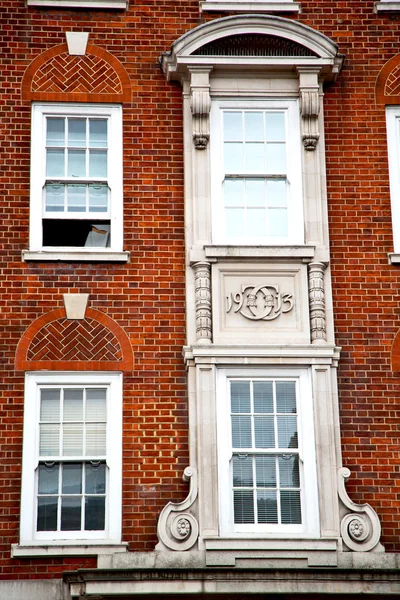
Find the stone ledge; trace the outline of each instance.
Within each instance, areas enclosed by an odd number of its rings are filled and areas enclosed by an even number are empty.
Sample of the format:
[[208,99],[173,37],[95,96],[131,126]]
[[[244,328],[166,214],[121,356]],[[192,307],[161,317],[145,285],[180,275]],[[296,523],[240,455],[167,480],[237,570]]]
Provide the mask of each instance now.
[[69,544],[62,543],[47,545],[43,544],[27,545],[11,544],[11,558],[28,557],[41,557],[45,556],[49,557],[56,556],[89,556],[110,555],[127,551],[128,543],[116,544],[101,544],[97,543],[89,544],[78,544],[76,542]]
[[84,8],[93,9],[97,8],[104,9],[126,9],[128,5],[128,0],[27,0],[27,6],[57,8]]
[[226,11],[240,13],[257,13],[264,12],[271,13],[275,12],[279,13],[286,12],[297,13],[301,12],[301,5],[300,3],[288,1],[282,2],[277,1],[273,2],[263,1],[265,2],[254,2],[219,0],[207,0],[200,3],[200,8],[202,12],[209,12],[213,11],[222,12]]
[[63,251],[56,251],[58,250],[50,251],[45,250],[41,251],[36,251],[22,250],[22,260],[25,262],[33,261],[40,262],[96,262],[129,262],[130,256],[130,252],[98,251]]
[[400,12],[400,1],[392,2],[388,2],[383,1],[379,2],[375,2],[374,8],[374,12],[378,13],[391,12]]

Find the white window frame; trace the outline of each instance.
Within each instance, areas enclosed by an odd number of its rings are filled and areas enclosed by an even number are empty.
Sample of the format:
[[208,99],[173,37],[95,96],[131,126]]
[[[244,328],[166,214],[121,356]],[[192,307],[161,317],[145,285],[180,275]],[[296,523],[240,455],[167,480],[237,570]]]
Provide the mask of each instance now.
[[392,221],[394,249],[395,254],[400,254],[400,106],[387,106],[386,111],[387,135],[390,186]]
[[[311,374],[309,369],[274,369],[217,369],[217,426],[218,448],[218,487],[221,536],[238,537],[248,536],[253,537],[271,538],[320,537],[315,442]],[[302,524],[255,524],[241,525],[234,524],[231,465],[232,451],[230,416],[230,401],[229,384],[231,380],[295,380],[297,387],[297,404],[301,489]]]
[[[278,246],[283,245],[304,245],[304,218],[302,176],[301,145],[299,108],[299,99],[283,99],[281,100],[213,100],[211,111],[211,191],[212,213],[212,236],[213,244]],[[287,180],[288,204],[288,236],[283,237],[275,236],[269,236],[258,237],[254,236],[228,237],[224,234],[225,224],[225,217],[222,193],[222,183],[224,178],[223,161],[223,147],[222,124],[223,110],[260,110],[283,111],[286,115]]]
[[[122,251],[123,245],[123,191],[122,168],[123,157],[122,150],[122,105],[63,103],[33,103],[32,108],[31,168],[30,209],[30,252],[47,251],[53,253],[62,252],[71,254],[91,252],[95,251],[98,255]],[[108,119],[108,171],[107,182],[110,189],[110,213],[104,220],[110,221],[110,247],[104,247],[44,246],[42,238],[42,221],[44,217],[44,209],[43,190],[45,179],[46,118],[51,116],[82,117],[100,117]],[[101,220],[101,213],[93,213],[93,220]],[[80,218],[74,213],[69,217],[73,220]],[[68,214],[63,217],[68,219]]]
[[[103,543],[112,544],[121,544],[122,467],[122,373],[50,373],[26,373],[25,380],[24,425],[23,446],[20,536],[20,546],[26,545],[95,544]],[[107,478],[105,531],[60,531],[36,532],[37,502],[37,470],[39,462],[39,437],[40,391],[41,387],[50,385],[57,386],[80,385],[85,386],[106,387],[108,391],[107,414],[107,447],[106,456]]]

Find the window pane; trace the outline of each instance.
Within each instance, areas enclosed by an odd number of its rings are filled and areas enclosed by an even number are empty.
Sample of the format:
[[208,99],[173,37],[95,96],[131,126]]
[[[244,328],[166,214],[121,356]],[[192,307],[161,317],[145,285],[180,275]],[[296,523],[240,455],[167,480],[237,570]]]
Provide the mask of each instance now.
[[234,174],[242,172],[244,168],[243,155],[243,144],[239,143],[224,143],[224,168],[226,173],[232,173]]
[[77,423],[75,424],[65,424],[63,427],[63,456],[83,456],[83,425]]
[[244,206],[244,179],[226,179],[224,183],[224,200],[225,206]]
[[230,383],[231,387],[231,412],[236,413],[250,413],[251,410],[250,405],[250,381],[233,381]]
[[246,179],[246,206],[265,206],[265,179]]
[[100,423],[102,424],[90,424],[86,425],[86,447],[85,456],[102,456],[106,454],[106,424]]
[[298,448],[297,422],[297,418],[294,416],[277,416],[278,428],[278,442],[279,448]]
[[38,497],[37,531],[57,531],[57,521],[58,497]]
[[254,419],[255,447],[258,448],[275,448],[274,429],[274,418],[271,416],[255,416]]
[[52,422],[58,422],[60,419],[60,389],[42,389],[41,392],[40,418],[41,421]]
[[89,177],[107,177],[107,151],[99,150],[89,150]]
[[46,154],[46,177],[64,177],[65,172],[64,159],[64,150],[47,149]]
[[103,185],[89,184],[89,212],[107,212],[108,208],[108,195],[109,189],[107,185]]
[[264,141],[264,127],[263,112],[245,112],[244,116],[245,122],[245,141]]
[[287,237],[288,233],[288,216],[287,209],[277,209],[273,208],[268,210],[268,234],[271,236],[280,236]]
[[82,494],[82,464],[78,463],[65,463],[62,468],[62,494]]
[[285,144],[273,143],[275,144],[267,144],[266,149],[267,166],[266,168],[268,173],[275,174],[286,174],[286,149]]
[[96,464],[86,463],[85,468],[85,494],[104,494],[106,490],[106,467],[104,463]]
[[279,456],[279,463],[280,483],[281,487],[300,487],[299,463],[299,459],[298,455],[285,455],[283,456]]
[[241,236],[245,235],[245,224],[244,217],[245,213],[243,209],[226,209],[226,233],[228,237]]
[[254,382],[253,386],[254,402],[254,411],[257,413],[273,413],[273,395],[272,382],[270,381],[268,382]]
[[86,147],[86,119],[80,118],[68,118],[68,146]]
[[234,455],[232,460],[233,478],[233,487],[253,487],[253,457],[250,455]]
[[83,389],[65,389],[64,394],[64,421],[83,421]]
[[86,212],[86,192],[87,188],[86,185],[76,185],[72,184],[67,186],[67,192],[68,196],[67,203],[67,210],[75,212]]
[[271,179],[267,181],[267,200],[268,206],[275,207],[287,207],[287,196],[286,179]]
[[46,184],[45,189],[45,207],[46,211],[53,212],[63,212],[64,210],[65,186],[62,184]]
[[232,415],[232,444],[234,448],[252,448],[251,431],[251,424],[250,417],[246,416],[238,416]]
[[64,146],[65,138],[65,118],[47,118],[46,121],[47,125],[46,146]]
[[58,494],[59,480],[59,464],[54,464],[50,466],[43,464],[39,464],[38,491],[39,494]]
[[266,222],[266,209],[258,209],[250,208],[247,212],[247,233],[255,237],[258,237],[266,235],[266,229],[267,231]]
[[105,497],[99,496],[90,496],[85,498],[85,530],[105,530]]
[[39,452],[40,456],[58,456],[60,449],[59,450],[60,442],[60,426],[57,424],[52,425],[48,424],[40,424],[40,431]]
[[254,523],[254,514],[253,495],[253,491],[242,491],[234,490],[234,523],[239,524]]
[[96,388],[92,389],[88,389],[86,392],[86,421],[105,422],[107,417],[106,412],[106,398],[107,390],[103,388]]
[[276,391],[277,413],[296,413],[296,385],[294,381],[288,381],[284,382],[276,382]]
[[281,505],[281,518],[282,524],[301,524],[301,510],[300,491],[280,491]]
[[61,497],[61,531],[72,531],[81,530],[81,497]]
[[225,111],[223,116],[224,120],[224,141],[237,141],[242,140],[242,112],[229,112]]
[[86,173],[86,154],[85,150],[68,150],[68,177],[85,177]]
[[276,457],[272,455],[266,456],[255,456],[256,468],[256,473],[257,487],[276,487]]
[[89,147],[107,147],[107,119],[89,119]]
[[245,143],[245,164],[246,172],[265,172],[265,147],[263,143]]
[[278,524],[277,495],[277,491],[257,490],[257,501],[258,523]]
[[285,116],[283,112],[276,113],[266,112],[266,137],[267,141],[285,141]]

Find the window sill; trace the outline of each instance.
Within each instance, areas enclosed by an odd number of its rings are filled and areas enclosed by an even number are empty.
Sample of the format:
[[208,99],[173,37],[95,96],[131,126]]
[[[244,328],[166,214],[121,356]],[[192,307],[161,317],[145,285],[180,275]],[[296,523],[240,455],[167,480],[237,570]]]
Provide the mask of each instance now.
[[400,254],[398,253],[389,253],[388,256],[388,260],[389,264],[395,265],[400,264]]
[[210,259],[227,258],[299,258],[309,260],[314,259],[315,250],[315,246],[253,246],[221,245],[214,245],[210,246],[205,246],[205,257]]
[[128,0],[27,0],[27,6],[62,8],[88,8],[92,9],[96,8],[103,9],[126,9],[128,4]]
[[130,252],[100,251],[89,251],[85,250],[79,251],[49,251],[45,250],[39,251],[22,250],[22,260],[25,262],[33,261],[42,262],[48,261],[57,262],[109,262],[129,262],[130,256]]
[[61,556],[94,556],[112,554],[114,553],[127,552],[128,543],[114,544],[109,543],[99,544],[98,540],[91,543],[87,540],[81,545],[77,545],[76,541],[70,544],[64,542],[60,543],[55,542],[38,545],[27,545],[11,544],[11,558],[26,557]]
[[381,1],[379,2],[375,2],[374,8],[374,12],[378,13],[387,12],[400,12],[400,1],[390,2]]
[[201,12],[212,11],[216,11],[221,12],[225,11],[241,13],[259,13],[266,12],[270,13],[275,12],[286,12],[299,13],[301,10],[301,4],[289,1],[283,2],[276,1],[274,2],[262,1],[247,1],[210,0],[206,0],[200,3]]

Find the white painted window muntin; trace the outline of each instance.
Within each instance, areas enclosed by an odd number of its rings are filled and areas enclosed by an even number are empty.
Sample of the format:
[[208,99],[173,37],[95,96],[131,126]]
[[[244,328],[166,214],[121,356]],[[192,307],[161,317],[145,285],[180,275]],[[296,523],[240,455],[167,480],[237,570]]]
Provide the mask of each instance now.
[[[63,541],[75,541],[79,544],[96,542],[121,543],[122,466],[122,373],[46,373],[26,373],[25,380],[24,426],[23,451],[21,509],[20,544],[59,544]],[[37,471],[39,463],[39,430],[40,388],[56,386],[71,387],[104,387],[108,389],[107,418],[106,485],[107,492],[105,531],[80,531],[36,532],[37,506],[36,500],[37,494]]]
[[44,188],[46,180],[46,162],[45,158],[46,138],[46,118],[51,117],[89,117],[107,119],[109,125],[108,130],[108,169],[107,180],[109,192],[108,205],[110,209],[106,212],[69,212],[51,213],[51,219],[94,220],[104,219],[110,222],[110,235],[111,243],[109,247],[95,247],[98,252],[122,251],[123,245],[123,193],[122,170],[123,159],[122,150],[122,105],[112,104],[45,103],[33,103],[32,107],[31,150],[31,185],[30,216],[30,251],[45,250],[69,252],[80,252],[94,249],[81,246],[77,247],[73,246],[43,246],[42,239],[42,220],[49,217],[49,213],[45,209],[45,195]]
[[[298,100],[275,100],[267,101],[253,100],[249,101],[213,100],[211,111],[211,185],[212,207],[212,231],[213,243],[223,243],[243,245],[271,245],[304,244],[303,200],[301,168],[301,148],[299,107]],[[286,168],[280,172],[276,169],[272,169],[270,173],[252,169],[247,170],[243,169],[231,174],[233,179],[257,179],[257,175],[264,180],[266,185],[270,182],[286,181],[287,198],[286,202],[288,217],[288,228],[287,235],[254,235],[248,234],[227,236],[226,231],[226,214],[224,202],[223,185],[226,174],[223,162],[223,118],[224,112],[240,111],[256,113],[261,111],[265,114],[281,113],[285,115],[286,145]],[[270,205],[268,209],[273,210],[281,207]]]
[[[311,374],[308,369],[274,369],[217,369],[217,428],[218,450],[218,486],[221,535],[236,536],[250,535],[257,537],[314,537],[319,536],[319,517],[313,408]],[[295,381],[298,392],[297,400],[298,428],[298,451],[300,459],[300,475],[302,479],[301,494],[302,516],[303,521],[301,525],[250,524],[240,525],[234,523],[233,512],[232,476],[232,447],[230,417],[230,393],[229,388],[231,380],[248,380],[263,381],[270,380]]]
[[400,254],[400,106],[387,106],[386,111],[387,136],[390,185],[392,220],[394,252]]

